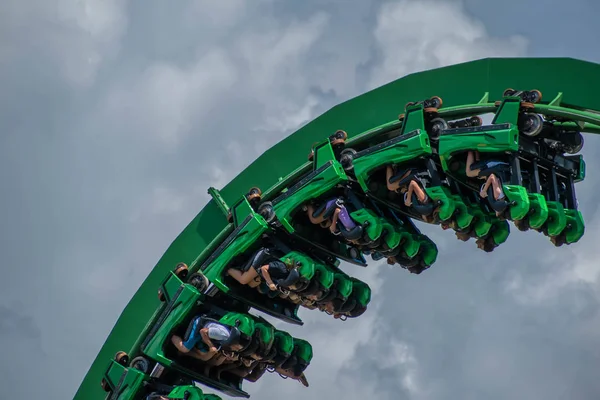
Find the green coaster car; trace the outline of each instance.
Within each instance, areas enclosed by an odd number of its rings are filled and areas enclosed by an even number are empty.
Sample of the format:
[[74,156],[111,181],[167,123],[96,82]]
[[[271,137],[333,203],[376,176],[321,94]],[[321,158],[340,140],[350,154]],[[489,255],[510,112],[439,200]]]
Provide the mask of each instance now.
[[477,194],[468,190],[454,182],[454,190],[462,199],[468,208],[470,214],[474,216],[473,221],[469,229],[459,229],[455,226],[442,224],[443,229],[454,228],[458,240],[467,241],[472,238],[476,238],[478,248],[490,253],[498,246],[506,241],[510,233],[510,227],[507,222],[498,218],[493,210],[486,204],[480,201]]
[[[466,176],[466,156],[469,151],[476,151],[484,157],[487,153],[493,156],[487,161],[492,162],[502,161],[505,153],[513,154],[510,161],[514,160],[515,155],[518,150],[518,138],[519,132],[517,126],[506,124],[498,125],[484,126],[472,128],[460,128],[444,130],[439,141],[439,153],[441,165],[447,175],[479,194],[485,181],[472,179]],[[519,177],[514,174],[511,168],[507,167],[509,179],[502,182],[502,187],[506,200],[494,201],[491,185],[486,199],[495,210],[513,220],[523,219],[529,211],[530,203],[527,191],[524,187],[513,183],[518,181]],[[498,175],[504,172],[490,167],[491,173]],[[511,162],[504,162],[509,167]],[[479,163],[484,166],[483,160]]]
[[[198,270],[198,266],[194,266],[190,269],[196,272],[188,278],[188,282],[207,280],[213,285],[211,294],[218,290],[227,295],[245,303],[258,310],[287,322],[301,325],[303,321],[297,316],[298,306],[282,298],[272,297],[259,293],[257,290],[241,284],[227,275],[228,269],[244,267],[248,263],[250,255],[256,250],[265,235],[272,233],[268,225],[262,216],[254,211],[245,196],[231,207],[232,220],[235,228],[219,247],[205,260]],[[200,287],[201,291],[206,291],[206,286]]]
[[411,234],[411,242],[417,250],[414,255],[410,256],[404,252],[394,251],[390,251],[384,252],[380,251],[371,253],[372,260],[377,261],[386,258],[389,265],[399,264],[403,268],[414,274],[419,274],[428,269],[437,261],[438,249],[434,242],[425,235],[421,233],[419,229],[415,226],[412,220],[408,218],[403,218],[390,210],[391,213],[396,216],[398,223]]
[[[488,161],[500,161],[509,166],[509,171],[488,170],[503,176],[502,189],[507,199],[508,211],[504,212],[498,211],[505,217],[512,220],[520,230],[533,229],[544,233],[549,236],[554,244],[558,246],[565,243],[573,243],[580,239],[584,233],[583,220],[577,210],[577,202],[575,198],[574,183],[583,180],[585,175],[585,163],[580,155],[564,155],[565,152],[577,152],[581,146],[570,150],[559,142],[572,136],[579,137],[579,132],[563,131],[532,111],[532,106],[515,97],[509,97],[496,104],[498,109],[491,125],[472,128],[446,129],[442,134],[439,143],[439,154],[442,167],[449,176],[478,193],[481,182],[476,182],[466,177],[464,160],[468,151],[477,151]],[[572,217],[568,232],[562,233],[567,227],[567,210],[571,210]],[[492,200],[491,191],[487,197]]]
[[[442,176],[435,165],[433,150],[428,133],[423,129],[417,129],[410,132],[406,132],[380,143],[374,144],[362,150],[347,149],[342,152],[342,158],[349,173],[353,173],[362,190],[368,195],[380,201],[410,217],[431,223],[450,222],[458,225],[462,230],[469,227],[473,219],[466,206],[459,197],[453,195],[445,184]],[[411,195],[411,206],[405,206],[405,200],[400,193],[390,191],[388,185],[397,185],[398,189],[405,193],[414,182],[424,191],[428,199],[426,203],[420,203],[415,192]],[[390,178],[387,170],[391,167],[400,173],[394,172]]]
[[[270,223],[279,228],[278,234],[290,236],[296,241],[304,243],[336,258],[355,264],[366,266],[366,263],[357,244],[345,242],[329,234],[322,229],[316,228],[308,219],[306,206],[316,200],[331,195],[335,196],[336,189],[345,187],[348,182],[348,178],[341,165],[337,160],[332,142],[328,140],[315,146],[313,150],[312,165],[312,171],[307,174],[294,184],[278,193],[272,200],[263,202],[258,208],[258,212]],[[367,234],[371,240],[377,240],[381,234],[382,228],[377,221],[372,221],[372,215],[366,210],[357,210],[354,217],[363,222],[370,221]]]
[[[225,298],[220,306],[217,302],[218,298],[212,299],[203,294],[192,284],[184,283],[181,279],[185,274],[179,266],[175,272],[171,272],[160,287],[159,294],[164,303],[154,319],[145,337],[140,338],[138,354],[144,358],[147,367],[144,372],[148,372],[152,366],[158,363],[168,370],[173,371],[233,397],[250,397],[241,387],[242,378],[229,374],[222,374],[219,380],[205,373],[205,365],[199,360],[179,352],[172,341],[175,335],[184,338],[189,335],[191,323],[199,315],[205,316],[229,327],[235,340],[237,354],[241,353],[249,347],[255,335],[256,324],[254,318],[247,314],[248,307]],[[224,307],[232,308],[240,311],[225,311]]]
[[[108,393],[107,400],[161,400],[165,399],[206,400],[222,400],[219,396],[212,394],[204,394],[200,388],[191,384],[165,384],[165,378],[170,379],[163,374],[160,380],[147,374],[136,367],[147,369],[146,360],[141,357],[134,359],[129,363],[129,358],[125,352],[119,352],[109,364],[102,379],[101,384],[104,390]],[[170,377],[174,380],[183,380],[175,375]]]
[[216,367],[216,373],[220,374],[227,371],[254,383],[263,376],[265,372],[278,370],[285,377],[290,377],[300,380],[305,379],[302,374],[308,366],[312,358],[312,346],[307,341],[293,337],[287,332],[275,329],[272,325],[260,317],[255,317],[255,335],[250,346],[240,353],[240,357],[236,362]]
[[310,364],[313,357],[313,349],[309,342],[297,338],[293,338],[293,347],[289,357],[278,366],[274,370],[280,374],[283,378],[292,377],[290,378],[300,379],[304,378],[304,372]]

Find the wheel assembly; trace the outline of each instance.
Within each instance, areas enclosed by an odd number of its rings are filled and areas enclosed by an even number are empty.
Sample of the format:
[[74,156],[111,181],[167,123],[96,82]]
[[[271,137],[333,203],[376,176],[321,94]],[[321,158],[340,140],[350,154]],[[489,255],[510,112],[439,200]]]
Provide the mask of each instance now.
[[274,220],[275,216],[274,210],[271,202],[266,202],[262,204],[261,204],[259,208],[258,209],[258,214],[262,216],[268,223],[272,222]]
[[175,275],[179,278],[183,280],[187,277],[188,273],[188,266],[184,263],[179,263],[176,267],[174,271]]
[[438,109],[442,107],[443,103],[442,98],[438,96],[434,96],[429,100],[428,109],[429,107],[433,108]]
[[577,132],[577,133],[570,135],[567,141],[563,145],[565,153],[573,155],[579,153],[582,149],[584,145],[584,139],[581,133]]
[[543,123],[544,121],[542,116],[538,114],[529,113],[523,114],[522,123],[522,127],[521,132],[525,135],[530,137],[534,137],[540,134],[543,128]]
[[119,364],[126,367],[129,362],[129,357],[127,353],[123,351],[120,351],[115,354],[114,360]]
[[340,158],[340,162],[345,171],[349,171],[353,169],[353,162],[354,158],[357,153],[354,149],[346,149],[341,152]]
[[190,278],[188,283],[195,287],[198,291],[203,292],[207,289],[210,283],[207,277],[203,274],[199,272],[193,274]]
[[447,122],[442,118],[433,118],[430,123],[431,125],[429,135],[432,140],[438,140],[444,130],[448,129],[449,126]]
[[260,200],[262,193],[262,192],[258,187],[254,187],[250,189],[247,195],[248,202],[254,199],[258,199]]
[[133,359],[130,364],[130,367],[138,370],[144,373],[144,374],[148,374],[150,368],[150,363],[148,359],[142,356],[138,356]]

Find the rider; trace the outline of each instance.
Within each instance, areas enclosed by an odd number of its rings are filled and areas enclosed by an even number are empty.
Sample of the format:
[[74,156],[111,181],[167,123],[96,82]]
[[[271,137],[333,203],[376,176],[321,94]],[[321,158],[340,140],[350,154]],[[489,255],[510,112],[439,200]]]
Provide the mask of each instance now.
[[354,243],[358,242],[362,235],[359,225],[353,220],[343,202],[342,198],[334,198],[322,203],[318,208],[311,204],[306,204],[303,208],[312,224],[319,225],[324,228],[328,228],[333,235],[341,235],[347,240]]
[[[506,202],[505,195],[502,188],[502,183],[499,177],[494,173],[491,170],[496,167],[509,167],[509,163],[498,161],[480,161],[480,157],[479,152],[468,151],[466,165],[466,176],[472,178],[486,179],[480,190],[480,196],[483,198],[488,198],[492,207],[496,212],[497,216],[501,216],[503,211],[506,207]],[[492,198],[489,197],[491,187]]]
[[[208,374],[210,367],[233,361],[237,359],[235,352],[241,351],[244,347],[239,342],[235,331],[230,327],[213,320],[208,319],[203,316],[197,316],[190,322],[184,338],[177,335],[173,335],[171,340],[175,347],[183,354],[200,360],[206,363],[207,367],[204,374]],[[232,355],[219,353],[219,349],[225,349],[235,353]]]
[[433,220],[432,214],[436,213],[434,205],[424,189],[423,183],[415,174],[412,168],[407,169],[404,173],[398,174],[395,166],[388,165],[386,169],[386,182],[388,190],[396,193],[400,193],[404,194],[404,204],[408,207],[412,207],[421,214],[424,221],[429,222]]
[[[274,292],[278,287],[289,288],[293,286],[299,279],[299,275],[298,268],[300,264],[289,258],[282,261],[276,257],[270,254],[269,248],[260,248],[255,254],[243,270],[236,268],[229,268],[227,274],[235,279],[240,283],[255,288],[260,287],[263,278],[267,288]],[[260,290],[264,292],[264,287]]]

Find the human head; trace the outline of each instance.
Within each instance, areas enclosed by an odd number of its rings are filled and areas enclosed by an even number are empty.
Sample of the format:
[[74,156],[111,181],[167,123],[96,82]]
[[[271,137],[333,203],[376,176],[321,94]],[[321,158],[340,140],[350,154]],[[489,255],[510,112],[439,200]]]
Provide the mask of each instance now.
[[302,265],[301,264],[301,263],[293,259],[288,257],[283,261],[285,265],[288,270],[295,269]]

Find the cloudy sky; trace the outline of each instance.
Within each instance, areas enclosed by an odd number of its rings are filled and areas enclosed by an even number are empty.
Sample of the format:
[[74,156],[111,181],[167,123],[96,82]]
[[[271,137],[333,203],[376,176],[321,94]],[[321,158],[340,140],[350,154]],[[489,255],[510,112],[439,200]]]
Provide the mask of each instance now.
[[[411,72],[491,56],[566,56],[599,62],[600,6],[596,0],[545,0],[543,9],[540,2],[516,0],[497,2],[474,0],[455,1],[273,0],[181,0],[176,2],[107,0],[3,0],[0,15],[0,210],[0,251],[5,259],[0,287],[0,383],[5,398],[70,399],[124,306],[172,240],[206,203],[208,186],[221,187],[266,149],[335,104]],[[345,269],[365,279],[375,290],[371,310],[358,320],[342,323],[320,313],[302,312],[306,327],[288,330],[313,342],[316,358],[307,373],[311,388],[272,375],[246,387],[255,400],[321,398],[341,395],[350,400],[367,398],[424,400],[485,399],[596,399],[600,391],[600,328],[597,250],[600,217],[595,197],[600,140],[587,137],[588,180],[579,186],[580,204],[588,222],[587,234],[579,244],[556,250],[541,234],[513,232],[508,242],[490,255],[477,251],[473,243],[458,242],[451,233],[426,228],[442,253],[436,265],[418,277],[387,265]]]

